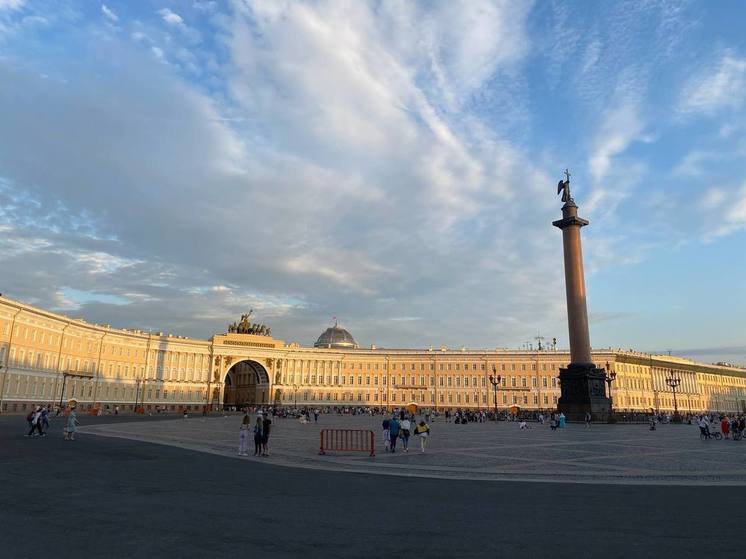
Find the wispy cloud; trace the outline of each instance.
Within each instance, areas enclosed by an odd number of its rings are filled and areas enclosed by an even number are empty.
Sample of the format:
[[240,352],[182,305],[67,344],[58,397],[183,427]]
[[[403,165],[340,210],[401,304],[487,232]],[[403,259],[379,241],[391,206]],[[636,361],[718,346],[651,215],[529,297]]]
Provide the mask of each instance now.
[[108,7],[104,4],[101,5],[101,10],[104,16],[108,19],[113,22],[117,22],[119,19],[118,15],[110,8]]
[[724,108],[734,108],[742,105],[746,96],[746,58],[737,56],[733,51],[727,50],[712,67],[701,69],[684,87],[678,110],[684,114],[703,114],[710,115]]

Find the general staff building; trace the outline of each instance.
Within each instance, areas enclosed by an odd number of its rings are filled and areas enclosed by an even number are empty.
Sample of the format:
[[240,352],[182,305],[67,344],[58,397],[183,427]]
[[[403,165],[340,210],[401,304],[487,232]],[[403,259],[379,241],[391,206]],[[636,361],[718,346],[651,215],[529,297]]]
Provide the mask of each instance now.
[[[92,324],[0,297],[0,411],[23,412],[35,405],[76,400],[82,409],[90,409],[197,410],[235,405],[362,406],[394,408],[414,402],[424,407],[440,409],[491,409],[496,401],[500,410],[516,406],[524,410],[554,409],[560,394],[558,373],[569,361],[569,352],[560,350],[460,349],[405,349],[359,348],[351,334],[336,325],[326,330],[312,348],[272,338],[266,328],[242,322],[207,340]],[[746,412],[746,369],[722,365],[711,365],[676,357],[607,349],[593,350],[595,364],[616,375],[611,387],[615,410],[673,412],[675,399],[680,412],[718,411]],[[674,395],[667,378],[681,379]],[[490,376],[500,379],[495,387],[490,381]]]

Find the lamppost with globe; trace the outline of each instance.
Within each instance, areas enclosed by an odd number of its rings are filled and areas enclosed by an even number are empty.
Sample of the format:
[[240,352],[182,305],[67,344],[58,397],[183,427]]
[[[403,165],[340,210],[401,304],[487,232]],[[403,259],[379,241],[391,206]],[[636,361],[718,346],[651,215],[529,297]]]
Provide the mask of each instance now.
[[493,389],[494,399],[494,412],[495,422],[498,418],[497,407],[497,389],[498,385],[501,381],[501,376],[496,374],[497,370],[495,364],[492,367],[493,374],[489,376],[489,380],[492,385]]

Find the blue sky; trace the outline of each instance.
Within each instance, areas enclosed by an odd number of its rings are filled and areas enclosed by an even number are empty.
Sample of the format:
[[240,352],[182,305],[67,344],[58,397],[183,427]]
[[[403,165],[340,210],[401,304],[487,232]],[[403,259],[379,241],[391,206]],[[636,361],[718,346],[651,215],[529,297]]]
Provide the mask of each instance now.
[[0,0],[0,284],[5,295],[93,321],[207,337],[250,308],[282,338],[309,344],[335,315],[364,344],[397,347],[517,347],[539,332],[566,345],[560,232],[551,226],[561,205],[553,192],[565,166],[572,170],[574,197],[591,226],[583,230],[593,345],[678,353],[707,361],[728,360],[746,364],[744,241],[746,237],[746,7],[741,2],[415,2],[151,1],[125,2]]

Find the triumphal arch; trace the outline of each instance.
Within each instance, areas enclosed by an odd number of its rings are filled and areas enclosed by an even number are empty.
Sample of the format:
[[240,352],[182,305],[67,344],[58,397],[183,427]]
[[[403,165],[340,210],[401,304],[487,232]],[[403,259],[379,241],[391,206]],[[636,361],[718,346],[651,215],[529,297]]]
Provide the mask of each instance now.
[[272,381],[275,372],[281,365],[281,360],[276,354],[285,347],[285,342],[271,337],[271,329],[265,325],[250,322],[251,312],[241,316],[241,320],[230,324],[227,333],[214,336],[212,340],[213,358],[213,381],[211,405],[235,406],[239,407],[246,404],[267,404],[272,398]]

